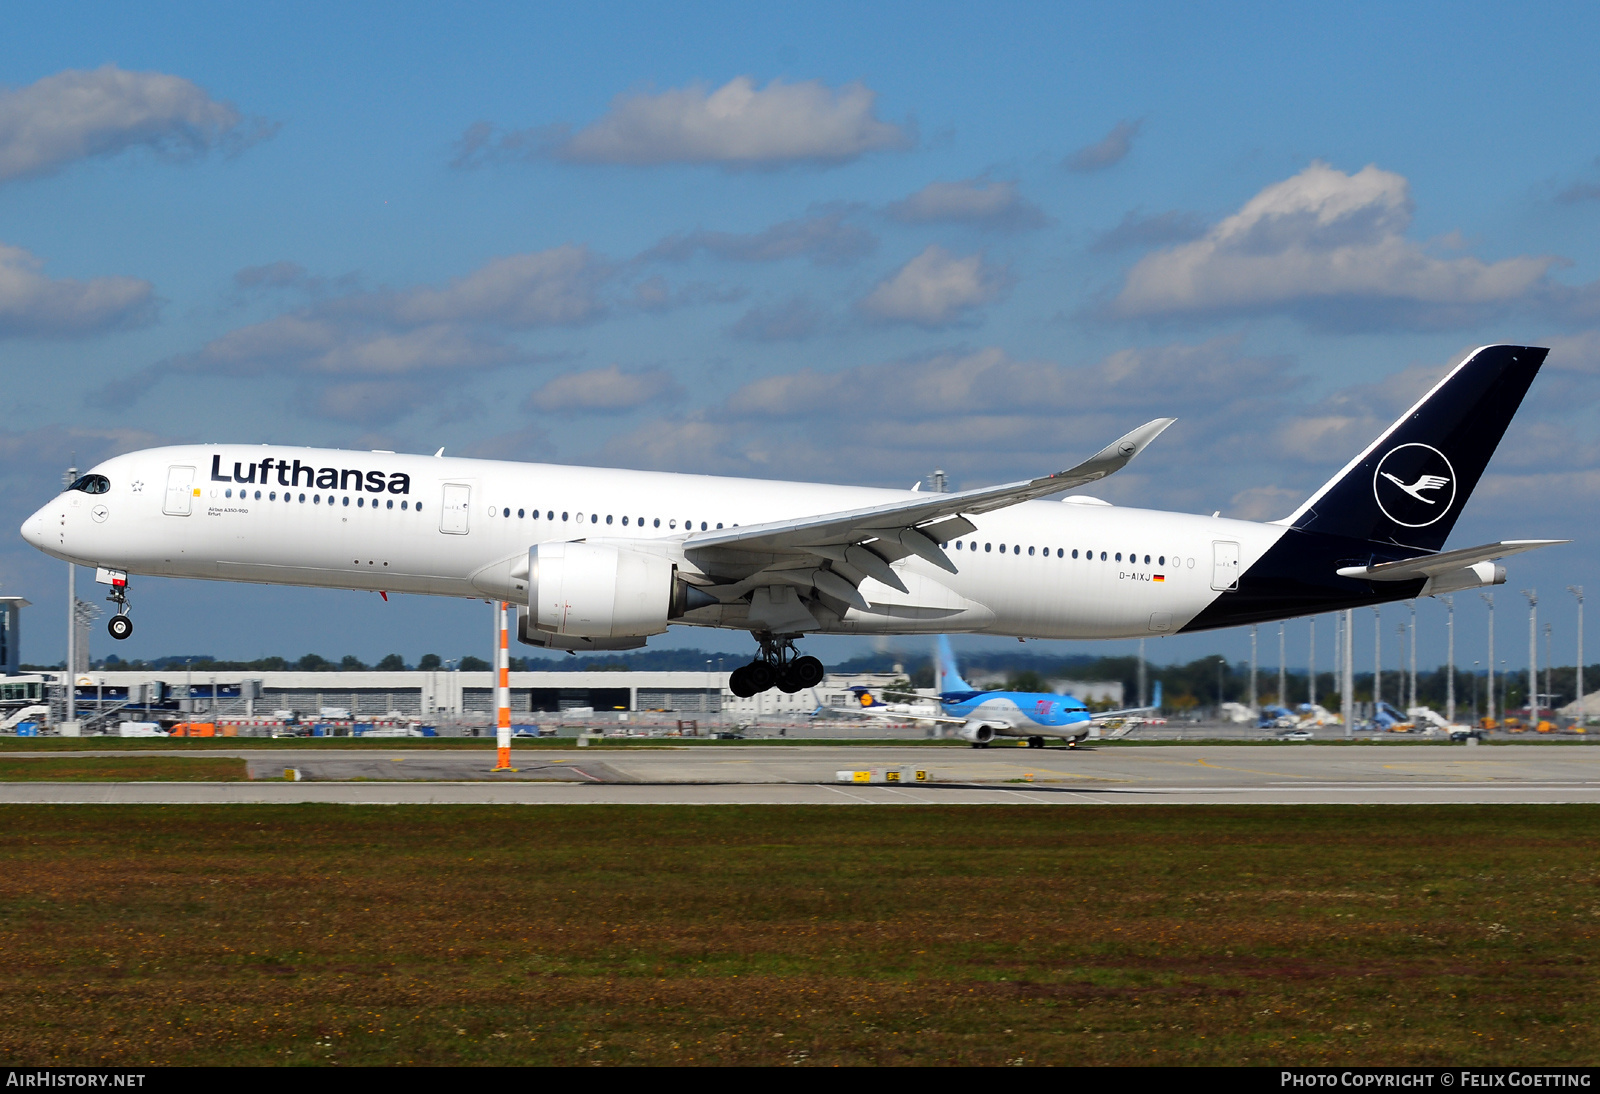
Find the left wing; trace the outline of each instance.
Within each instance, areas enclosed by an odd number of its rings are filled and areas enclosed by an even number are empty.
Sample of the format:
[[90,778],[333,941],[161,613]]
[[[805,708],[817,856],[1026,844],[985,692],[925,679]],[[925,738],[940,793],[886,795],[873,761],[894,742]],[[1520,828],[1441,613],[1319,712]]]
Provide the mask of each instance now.
[[684,540],[685,555],[716,582],[702,588],[725,604],[744,596],[757,586],[785,584],[815,591],[845,605],[871,610],[857,588],[868,576],[902,592],[909,591],[889,563],[914,554],[951,574],[958,571],[939,544],[977,529],[965,515],[980,514],[1047,496],[1104,478],[1124,467],[1176,419],[1162,417],[1138,427],[1073,468],[1031,480],[949,494],[921,494],[884,505],[693,534]]

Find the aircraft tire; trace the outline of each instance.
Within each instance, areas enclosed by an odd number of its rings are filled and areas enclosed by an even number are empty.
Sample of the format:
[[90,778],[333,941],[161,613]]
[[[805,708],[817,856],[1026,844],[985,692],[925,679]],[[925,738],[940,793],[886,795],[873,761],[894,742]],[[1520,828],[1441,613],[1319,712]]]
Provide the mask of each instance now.
[[776,687],[786,694],[792,694],[801,690],[805,685],[800,681],[799,676],[793,665],[779,667],[776,673]]
[[728,685],[730,690],[736,697],[745,698],[752,696],[757,692],[749,687],[747,666],[741,666],[730,673]]
[[1041,749],[1045,747],[1045,739],[1041,736],[1033,736],[1028,738],[1028,747]]
[[816,686],[821,683],[826,673],[825,665],[817,658],[812,656],[804,656],[795,660],[790,667],[790,672],[794,679],[798,681],[798,688],[802,689]]
[[747,686],[751,689],[750,694],[753,695],[771,689],[776,681],[776,676],[772,663],[762,660],[754,660],[743,669]]
[[133,626],[130,618],[125,614],[118,613],[108,621],[107,629],[113,639],[124,640],[132,634]]

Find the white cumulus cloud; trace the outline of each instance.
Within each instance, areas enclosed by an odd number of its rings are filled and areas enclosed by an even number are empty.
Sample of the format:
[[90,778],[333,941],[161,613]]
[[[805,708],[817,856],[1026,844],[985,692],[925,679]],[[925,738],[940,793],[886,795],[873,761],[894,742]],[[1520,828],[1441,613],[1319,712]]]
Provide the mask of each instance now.
[[491,322],[517,329],[584,322],[597,316],[602,308],[596,293],[597,286],[609,275],[609,268],[583,247],[568,245],[543,251],[518,254],[494,259],[466,276],[453,281],[443,289],[419,288],[394,296],[387,306],[396,320],[403,323],[451,321]]
[[167,157],[195,157],[218,147],[239,148],[271,135],[276,127],[244,116],[231,104],[212,99],[204,89],[181,77],[155,72],[131,72],[108,64],[92,71],[70,70],[45,77],[26,87],[0,92],[0,181],[47,174],[73,161],[143,148]]
[[1197,240],[1148,255],[1131,269],[1112,309],[1123,317],[1164,317],[1292,311],[1325,324],[1343,326],[1441,326],[1481,318],[1487,310],[1515,303],[1541,290],[1555,258],[1524,256],[1488,263],[1471,256],[1439,257],[1404,235],[1412,220],[1412,203],[1406,178],[1370,165],[1351,175],[1317,161],[1295,176],[1265,188],[1235,214],[1218,223]]
[[153,310],[153,288],[149,282],[131,277],[103,277],[84,281],[48,278],[43,272],[43,260],[21,248],[0,243],[0,336],[80,336],[141,324],[149,319]]
[[1132,147],[1132,142],[1142,127],[1143,119],[1121,121],[1101,140],[1069,154],[1062,165],[1073,171],[1088,172],[1104,169],[1118,163],[1128,155]]
[[457,143],[456,166],[471,166],[505,159],[528,159],[547,155],[573,162],[644,166],[680,163],[766,168],[795,164],[836,165],[870,152],[910,148],[917,138],[911,128],[883,121],[875,116],[876,93],[857,81],[834,90],[817,80],[789,84],[776,79],[760,89],[749,76],[739,76],[716,90],[703,82],[655,93],[637,92],[617,96],[605,116],[573,132],[559,125],[496,135],[486,121],[470,126]]
[[739,233],[701,229],[669,236],[643,254],[642,258],[666,261],[686,261],[701,251],[727,261],[766,262],[805,256],[816,265],[836,265],[848,263],[869,253],[876,247],[877,239],[870,232],[847,221],[849,209],[835,209],[781,222],[759,232]]
[[962,223],[1001,230],[1018,230],[1041,227],[1051,220],[1040,208],[1022,197],[1015,182],[980,178],[951,182],[935,181],[904,199],[891,203],[885,210],[892,219],[912,224],[949,222]]
[[669,402],[681,396],[682,390],[668,371],[658,368],[635,371],[624,371],[614,364],[604,368],[572,373],[554,377],[528,396],[527,409],[548,412],[606,413],[631,410],[646,404]]
[[[351,291],[318,299],[307,306],[229,331],[194,351],[156,363],[97,393],[97,397],[118,401],[135,399],[169,373],[246,377],[289,376],[302,381],[301,405],[325,416],[349,421],[386,422],[433,406],[424,381],[445,385],[446,377],[551,359],[521,347],[511,336],[537,328],[582,324],[605,312],[599,289],[614,271],[583,247],[568,246],[497,258],[441,287],[422,286],[401,290]],[[289,262],[242,271],[243,284],[298,284],[309,280],[304,271]]]
[[936,244],[928,247],[883,281],[857,304],[861,312],[874,319],[887,322],[907,322],[930,328],[946,326],[958,321],[973,309],[996,299],[1007,285],[1005,272],[986,263],[980,253],[958,258]]

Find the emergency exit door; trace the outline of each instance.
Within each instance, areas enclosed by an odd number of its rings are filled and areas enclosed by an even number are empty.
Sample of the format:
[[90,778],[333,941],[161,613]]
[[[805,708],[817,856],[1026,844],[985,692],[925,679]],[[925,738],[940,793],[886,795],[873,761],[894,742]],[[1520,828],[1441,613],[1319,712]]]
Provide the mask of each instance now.
[[1213,541],[1214,554],[1212,588],[1219,591],[1237,591],[1240,573],[1240,548],[1238,542],[1228,541]]
[[169,470],[166,487],[163,512],[168,515],[187,516],[191,514],[192,498],[196,492],[193,487],[195,468],[191,466],[171,466]]
[[441,532],[452,534],[467,534],[469,530],[469,518],[471,487],[466,484],[444,484],[441,511]]

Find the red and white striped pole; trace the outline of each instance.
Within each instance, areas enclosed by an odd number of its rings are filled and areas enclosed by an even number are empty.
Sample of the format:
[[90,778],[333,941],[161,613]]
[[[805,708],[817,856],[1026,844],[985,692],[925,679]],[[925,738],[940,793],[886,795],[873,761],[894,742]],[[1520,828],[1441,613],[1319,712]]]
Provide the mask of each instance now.
[[497,708],[497,764],[493,770],[511,770],[510,754],[511,744],[508,634],[506,616],[507,602],[499,602],[497,608],[498,633],[496,702]]

